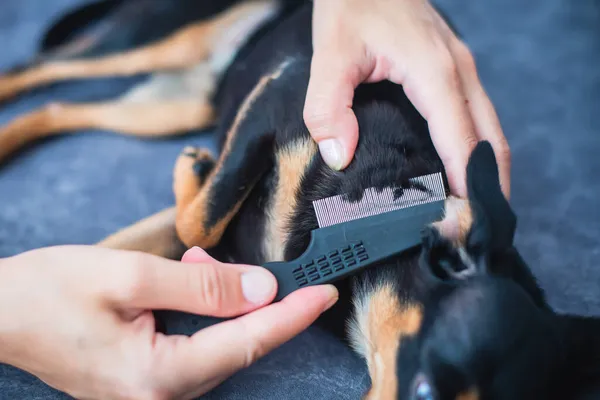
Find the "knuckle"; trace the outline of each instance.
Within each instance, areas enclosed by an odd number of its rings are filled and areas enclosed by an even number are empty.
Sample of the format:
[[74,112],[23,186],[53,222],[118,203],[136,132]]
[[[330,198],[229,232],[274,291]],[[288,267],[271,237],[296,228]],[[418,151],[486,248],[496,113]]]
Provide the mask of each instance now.
[[496,152],[496,156],[500,163],[504,164],[509,165],[511,161],[511,156],[512,158],[510,147],[507,140],[505,138],[501,138],[497,140],[495,153]]
[[469,152],[472,152],[473,150],[477,145],[479,141],[479,139],[474,135],[465,135],[464,139],[464,143],[465,145],[469,150]]
[[224,297],[225,287],[225,283],[221,275],[214,266],[208,264],[197,270],[191,273],[190,282],[193,291],[197,294],[199,303],[210,313],[220,313],[225,305]]
[[304,122],[311,135],[315,136],[314,135],[318,129],[320,129],[327,117],[323,111],[324,109],[323,105],[318,103],[322,103],[322,101],[314,95],[309,95],[306,100],[305,105],[303,111],[303,116]]
[[447,47],[442,47],[444,48],[440,48],[437,54],[437,63],[441,71],[442,77],[451,87],[458,87],[460,83],[460,79],[458,67],[456,62],[452,54]]
[[313,104],[313,100],[310,98],[308,98],[305,106],[303,112],[303,118],[308,129],[312,131],[319,123],[320,119],[317,113]]
[[361,75],[360,67],[354,64],[352,55],[341,55],[336,60],[331,60],[326,63],[314,60],[311,68],[311,72],[303,110],[303,120],[312,137],[317,140],[332,134],[330,130],[335,124],[351,101],[355,83]]
[[327,112],[325,107],[322,105],[314,104],[314,100],[309,100],[306,105],[303,112],[303,117],[306,127],[309,131],[312,137],[317,140],[321,139],[323,129],[327,124],[330,119],[331,114]]
[[[258,335],[252,335],[248,343],[245,354],[244,363],[244,368],[248,368],[250,366],[262,357],[266,352],[266,347],[261,339]],[[247,332],[252,332],[249,328],[245,327],[242,331]]]
[[262,354],[262,349],[263,347],[260,342],[254,340],[248,348],[246,352],[244,363],[244,368],[248,368],[249,367],[259,359],[263,353]]
[[467,73],[472,74],[476,74],[476,64],[475,59],[473,54],[467,45],[463,41],[456,39],[455,45],[455,51],[457,62],[463,70]]
[[137,295],[144,286],[146,285],[148,277],[148,269],[144,267],[144,258],[142,254],[132,253],[128,261],[127,268],[118,268],[116,287],[117,285],[117,297],[123,302],[128,302],[134,300]]

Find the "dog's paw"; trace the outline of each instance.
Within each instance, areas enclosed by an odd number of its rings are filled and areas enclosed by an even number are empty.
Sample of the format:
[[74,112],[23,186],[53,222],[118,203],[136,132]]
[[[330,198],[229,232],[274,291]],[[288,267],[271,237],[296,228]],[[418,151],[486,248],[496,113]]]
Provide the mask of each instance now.
[[200,180],[203,183],[211,172],[215,166],[215,161],[211,154],[205,150],[201,150],[199,154],[197,154],[195,161],[193,165],[193,170],[196,175]]
[[211,153],[205,149],[200,149],[193,147],[186,147],[179,156],[176,162],[174,170],[174,188],[175,196],[180,199],[187,198],[197,192],[202,186],[213,169],[216,163]]
[[182,156],[187,158],[187,161],[182,161],[182,165],[187,167],[192,159],[192,167],[191,165],[192,170],[199,179],[201,184],[203,183],[213,169],[215,165],[215,160],[212,155],[208,150],[204,149],[199,149],[192,147],[187,146],[182,153]]

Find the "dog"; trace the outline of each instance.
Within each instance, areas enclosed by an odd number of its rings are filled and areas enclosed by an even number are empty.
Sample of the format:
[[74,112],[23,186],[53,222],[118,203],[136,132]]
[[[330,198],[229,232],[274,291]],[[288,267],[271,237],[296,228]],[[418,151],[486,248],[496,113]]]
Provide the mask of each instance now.
[[[365,189],[404,185],[413,177],[444,170],[431,141],[425,121],[411,105],[400,85],[384,82],[361,85],[356,89],[353,108],[359,123],[360,137],[355,157],[345,171],[332,171],[323,161],[301,118],[311,62],[311,2],[236,1],[215,12],[173,30],[163,38],[126,51],[95,57],[92,49],[103,41],[80,35],[60,49],[18,72],[0,77],[0,97],[6,99],[30,88],[60,80],[109,75],[129,75],[152,72],[150,79],[110,104],[54,104],[18,118],[0,130],[0,158],[39,138],[85,128],[100,128],[143,137],[180,134],[213,125],[220,140],[217,159],[204,149],[185,148],[174,164],[174,206],[107,237],[98,246],[147,252],[176,260],[190,246],[200,246],[221,261],[254,264],[297,258],[308,245],[311,230],[318,227],[311,201],[345,192],[351,201],[359,201]],[[337,305],[323,315],[320,321],[334,331],[342,329],[350,345],[365,359],[372,382],[365,399],[442,400],[576,399],[592,394],[600,375],[600,319],[557,314],[550,308],[537,281],[513,244],[517,218],[501,191],[493,149],[483,141],[473,150],[467,168],[468,198],[448,197],[444,218],[424,228],[421,245],[337,283],[341,297]]]

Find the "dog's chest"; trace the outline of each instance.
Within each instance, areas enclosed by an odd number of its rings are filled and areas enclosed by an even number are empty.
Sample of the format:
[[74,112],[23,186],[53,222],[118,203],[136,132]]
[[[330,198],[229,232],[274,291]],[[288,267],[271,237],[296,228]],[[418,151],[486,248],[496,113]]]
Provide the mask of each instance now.
[[265,208],[264,231],[262,244],[263,258],[266,262],[284,260],[286,246],[290,238],[292,219],[297,209],[302,181],[311,162],[317,152],[317,148],[314,142],[306,138],[298,138],[279,149],[275,155],[273,189]]

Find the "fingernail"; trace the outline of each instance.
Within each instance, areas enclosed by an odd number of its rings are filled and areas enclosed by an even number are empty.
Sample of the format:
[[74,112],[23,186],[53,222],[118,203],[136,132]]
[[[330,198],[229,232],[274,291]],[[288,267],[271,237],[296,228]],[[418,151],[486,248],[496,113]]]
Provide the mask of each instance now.
[[338,171],[342,169],[343,163],[343,148],[340,142],[336,139],[327,139],[319,142],[319,149],[322,156],[326,164],[333,169]]
[[270,296],[273,294],[275,287],[275,282],[273,277],[265,272],[255,271],[251,271],[243,274],[241,277],[242,292],[247,301],[256,304],[261,304],[269,300]]
[[339,293],[336,287],[332,285],[326,285],[326,286],[330,299],[323,310],[323,312],[327,311],[328,310],[335,305],[339,298]]

